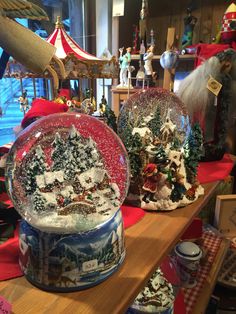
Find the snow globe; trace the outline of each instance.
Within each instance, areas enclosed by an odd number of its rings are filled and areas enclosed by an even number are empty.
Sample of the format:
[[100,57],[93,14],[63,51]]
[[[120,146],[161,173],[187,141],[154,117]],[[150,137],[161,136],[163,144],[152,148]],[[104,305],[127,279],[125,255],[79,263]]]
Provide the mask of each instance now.
[[132,305],[127,310],[126,314],[163,314],[173,314],[175,309],[174,308],[174,302],[178,295],[180,287],[180,281],[174,260],[169,256],[167,256],[158,268],[154,272],[144,288],[139,292]]
[[123,223],[120,206],[126,196],[129,184],[129,165],[126,151],[119,137],[104,123],[88,115],[68,113],[51,115],[40,119],[25,129],[15,142],[8,155],[6,170],[7,188],[15,207],[23,218],[20,227],[20,265],[27,279],[33,284],[43,289],[51,291],[70,291],[84,289],[99,283],[116,271],[123,261],[125,256]]
[[196,179],[197,173],[198,160],[201,156],[202,146],[202,135],[201,130],[198,124],[194,125],[191,129],[186,108],[179,98],[174,94],[162,88],[153,88],[142,91],[131,96],[126,102],[122,108],[118,120],[118,133],[122,140],[129,155],[131,171],[131,181],[129,191],[126,202],[147,210],[158,210],[169,211],[188,204],[196,200],[196,199],[205,192]]

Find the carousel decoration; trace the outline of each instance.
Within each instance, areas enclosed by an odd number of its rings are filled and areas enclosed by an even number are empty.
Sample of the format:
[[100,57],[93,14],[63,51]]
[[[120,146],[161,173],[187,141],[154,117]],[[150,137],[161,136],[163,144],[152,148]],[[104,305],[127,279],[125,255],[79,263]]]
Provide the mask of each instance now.
[[[53,61],[53,67],[55,71],[55,81],[59,79],[70,79],[87,78],[91,79],[102,78],[118,78],[119,66],[114,56],[110,60],[100,59],[88,53],[81,48],[66,32],[59,16],[57,19],[56,26],[54,31],[46,41],[42,40],[45,44],[52,48],[57,61],[59,59],[65,70],[65,73],[62,77],[60,69],[57,63]],[[5,73],[5,77],[27,77],[40,78],[38,77],[50,78],[51,76],[50,72],[46,71],[39,71],[36,69],[32,69],[35,71],[30,71],[30,68],[27,68],[22,61],[20,65],[14,61],[9,63]],[[31,51],[28,53],[32,53],[32,49]]]
[[8,191],[15,208],[22,217],[20,229],[20,265],[27,279],[40,288],[55,291],[66,291],[83,289],[99,283],[104,280],[116,270],[123,261],[125,256],[123,224],[120,206],[125,198],[129,184],[129,170],[127,154],[119,138],[106,124],[91,116],[82,114],[63,113],[50,115],[40,119],[26,128],[19,136],[10,150],[6,163],[6,175]]
[[178,97],[164,89],[158,88],[152,88],[135,94],[131,96],[122,108],[118,120],[118,132],[125,146],[129,156],[131,171],[131,181],[129,191],[126,202],[140,207],[144,209],[151,210],[169,211],[181,206],[184,206],[196,200],[199,196],[203,194],[203,190],[196,178],[197,174],[198,161],[201,156],[202,137],[201,130],[198,124],[190,128],[188,115],[185,106]]

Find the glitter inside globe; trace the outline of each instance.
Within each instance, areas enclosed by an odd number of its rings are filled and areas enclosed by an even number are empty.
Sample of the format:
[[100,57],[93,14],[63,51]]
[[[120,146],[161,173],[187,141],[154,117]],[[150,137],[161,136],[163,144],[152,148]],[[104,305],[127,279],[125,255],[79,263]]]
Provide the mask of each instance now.
[[110,219],[117,211],[125,198],[129,183],[129,170],[127,156],[124,146],[116,134],[102,122],[90,116],[81,114],[67,114],[54,114],[40,119],[25,129],[15,142],[8,156],[6,170],[6,175],[8,191],[16,209],[29,224],[43,231],[62,233],[84,232],[98,227]]

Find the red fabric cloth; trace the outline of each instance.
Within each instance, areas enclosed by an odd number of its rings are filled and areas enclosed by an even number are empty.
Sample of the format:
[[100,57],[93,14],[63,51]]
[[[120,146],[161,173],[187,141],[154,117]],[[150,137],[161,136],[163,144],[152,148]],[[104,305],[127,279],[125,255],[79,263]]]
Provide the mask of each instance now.
[[7,241],[0,245],[0,281],[9,279],[19,277],[23,275],[18,262],[19,257],[19,253],[18,232],[18,228],[16,228],[15,232],[14,237],[7,240]]
[[58,97],[63,97],[61,96],[66,97],[67,100],[71,99],[70,90],[69,89],[61,88],[59,92]]
[[122,217],[123,215],[124,227],[125,229],[135,224],[143,218],[145,214],[145,211],[140,208],[136,207],[134,207],[126,205],[122,205],[121,207]]
[[[197,47],[196,54],[197,56],[195,60],[195,67],[199,66],[202,63],[206,60],[220,52],[225,50],[226,49],[230,48],[230,45],[228,44],[198,44]],[[232,46],[234,44],[233,42]]]
[[52,101],[47,100],[38,98],[38,99],[33,100],[31,109],[27,112],[23,119],[21,123],[21,126],[24,128],[28,120],[36,117],[40,117],[49,115],[55,113],[62,113],[68,111],[69,108],[68,107],[66,104],[62,104],[56,103]]
[[197,179],[202,184],[216,181],[225,179],[230,173],[234,165],[234,163],[231,158],[229,154],[225,154],[223,158],[219,161],[203,162],[199,163]]

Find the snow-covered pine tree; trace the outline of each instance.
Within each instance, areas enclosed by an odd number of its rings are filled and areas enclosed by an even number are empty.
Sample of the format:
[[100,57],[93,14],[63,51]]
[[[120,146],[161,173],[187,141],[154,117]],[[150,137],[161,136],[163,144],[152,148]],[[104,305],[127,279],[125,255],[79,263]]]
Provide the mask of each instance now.
[[154,163],[157,164],[162,164],[162,165],[166,164],[168,157],[162,145],[161,144],[157,146],[154,152],[155,152]]
[[160,115],[160,111],[159,107],[157,107],[153,118],[149,121],[147,125],[150,129],[151,130],[154,137],[158,137],[160,133],[160,129],[162,125],[161,117]]
[[184,146],[184,161],[186,169],[188,183],[189,182],[193,184],[195,181],[197,173],[197,169],[198,163],[202,155],[203,140],[202,131],[199,124],[195,123],[192,127],[186,142]]
[[36,175],[38,175],[42,174],[47,170],[46,161],[45,155],[40,145],[38,145],[35,150],[35,153],[30,161],[29,159],[27,163],[25,166],[25,178],[24,183],[27,196],[33,193],[34,193],[37,187],[36,180]]
[[36,189],[33,195],[33,206],[34,210],[38,213],[45,211],[46,201],[45,199],[40,192],[39,189]]
[[64,156],[66,157],[65,161],[65,165],[64,176],[65,180],[70,180],[74,179],[78,170],[77,164],[74,158],[73,157],[72,153],[69,151],[66,152],[68,153]]
[[107,125],[111,128],[116,132],[117,132],[117,125],[116,121],[117,119],[113,110],[112,110],[106,105],[104,114],[103,115],[106,119],[106,121]]
[[81,162],[81,152],[83,152],[83,148],[84,144],[83,143],[83,139],[79,133],[76,129],[74,125],[72,125],[71,129],[70,129],[66,144],[64,147],[64,152],[63,156],[64,162],[64,167],[65,179],[67,180],[71,180],[76,174],[79,170],[79,166]]
[[87,158],[87,168],[89,168],[93,166],[96,167],[101,167],[103,164],[102,157],[98,150],[97,145],[90,136],[86,141],[85,147],[85,151]]
[[53,171],[58,171],[64,168],[64,163],[65,159],[64,157],[65,147],[65,143],[58,132],[57,132],[55,136],[55,138],[52,144],[53,148],[54,148],[51,155],[52,161],[53,161],[52,168]]
[[142,148],[142,142],[141,137],[138,133],[132,134],[132,129],[128,123],[126,127],[124,130],[122,135],[122,139],[128,153],[129,158],[130,162],[131,173],[132,177],[135,177],[139,175],[141,170],[142,164],[142,162],[140,156],[140,152]]

